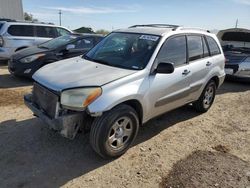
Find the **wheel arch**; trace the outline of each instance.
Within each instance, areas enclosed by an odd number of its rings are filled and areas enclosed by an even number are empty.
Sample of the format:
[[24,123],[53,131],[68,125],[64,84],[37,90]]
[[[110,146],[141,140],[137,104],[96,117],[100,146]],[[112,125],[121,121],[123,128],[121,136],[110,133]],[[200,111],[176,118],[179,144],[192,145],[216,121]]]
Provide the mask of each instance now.
[[219,86],[219,77],[217,76],[213,76],[208,82],[208,84],[211,80],[215,81],[216,85],[216,88],[220,87]]
[[117,105],[124,104],[131,106],[138,114],[139,122],[141,126],[143,119],[143,109],[141,104],[138,100],[134,99],[126,101],[125,101]]

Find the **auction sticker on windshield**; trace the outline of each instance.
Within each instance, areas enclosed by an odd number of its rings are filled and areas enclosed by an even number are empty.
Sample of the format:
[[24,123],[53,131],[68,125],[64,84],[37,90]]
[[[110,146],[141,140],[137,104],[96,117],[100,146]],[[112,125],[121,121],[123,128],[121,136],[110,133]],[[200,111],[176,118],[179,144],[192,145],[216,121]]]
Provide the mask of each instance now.
[[160,38],[158,36],[148,35],[141,35],[139,39],[141,39],[153,41],[156,41]]

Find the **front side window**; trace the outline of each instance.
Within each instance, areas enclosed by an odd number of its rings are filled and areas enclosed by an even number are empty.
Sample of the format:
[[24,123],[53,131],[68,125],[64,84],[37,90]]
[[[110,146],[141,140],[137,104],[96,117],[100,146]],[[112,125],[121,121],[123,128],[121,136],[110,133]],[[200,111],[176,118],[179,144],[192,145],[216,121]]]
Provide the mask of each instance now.
[[77,41],[74,43],[76,47],[74,48],[79,49],[91,49],[94,45],[94,38],[92,37],[88,37],[90,38],[85,38]]
[[160,51],[157,56],[157,59],[158,63],[173,63],[175,67],[180,66],[186,64],[186,40],[185,36],[178,36],[168,39],[167,40],[163,45]]
[[41,26],[36,26],[36,30],[37,34],[38,37],[51,38],[55,38],[57,36],[55,28],[51,27]]
[[34,36],[34,27],[30,25],[11,25],[10,27],[9,25],[8,32],[9,34],[13,36],[17,36],[32,37]]
[[187,36],[188,47],[189,61],[192,61],[197,60],[201,58],[203,58],[203,48],[202,37],[200,36]]
[[58,48],[70,43],[71,42],[73,43],[76,39],[77,37],[73,35],[65,35],[67,36],[63,36],[50,40],[39,45],[37,46],[41,48],[54,49]]
[[105,38],[87,53],[83,58],[104,64],[112,66],[128,69],[140,70],[145,68],[157,45],[160,38],[160,36],[143,34],[125,33],[121,33],[112,33]]
[[216,42],[212,37],[206,36],[206,37],[210,51],[211,56],[212,55],[216,55],[221,53],[219,48]]

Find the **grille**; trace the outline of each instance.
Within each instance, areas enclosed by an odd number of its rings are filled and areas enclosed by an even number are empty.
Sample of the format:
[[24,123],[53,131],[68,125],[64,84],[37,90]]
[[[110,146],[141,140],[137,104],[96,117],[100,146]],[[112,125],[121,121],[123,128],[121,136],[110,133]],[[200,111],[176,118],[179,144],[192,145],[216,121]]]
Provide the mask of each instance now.
[[58,96],[54,93],[42,86],[37,83],[34,83],[33,92],[33,102],[47,115],[51,118],[54,118],[56,114],[56,108],[58,100]]

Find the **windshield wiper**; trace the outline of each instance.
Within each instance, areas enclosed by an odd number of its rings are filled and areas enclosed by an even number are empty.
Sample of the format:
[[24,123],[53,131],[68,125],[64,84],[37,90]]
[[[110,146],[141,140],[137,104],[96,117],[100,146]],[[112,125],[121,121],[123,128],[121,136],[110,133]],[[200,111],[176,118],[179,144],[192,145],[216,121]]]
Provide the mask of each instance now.
[[39,45],[38,47],[40,48],[49,49],[49,48],[45,46]]
[[93,59],[86,55],[84,55],[81,57],[87,60],[93,61]]
[[115,65],[110,64],[110,63],[103,60],[97,59],[91,59],[94,61],[98,63],[105,64],[106,65],[113,66]]

